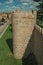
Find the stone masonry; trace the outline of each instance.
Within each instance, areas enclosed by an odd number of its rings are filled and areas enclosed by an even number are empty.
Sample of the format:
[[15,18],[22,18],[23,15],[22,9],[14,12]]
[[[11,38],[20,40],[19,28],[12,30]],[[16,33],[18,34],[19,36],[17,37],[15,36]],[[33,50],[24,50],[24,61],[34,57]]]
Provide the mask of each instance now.
[[43,65],[43,30],[40,26],[36,25],[35,27],[34,36],[34,53],[38,62],[38,65]]
[[[16,12],[12,13],[12,20],[13,34],[13,49],[14,57],[17,59],[22,59],[23,56],[29,41],[31,37],[32,33],[34,29],[34,26],[36,22],[36,13],[37,15],[36,11],[32,11],[34,12],[30,11],[26,12],[27,11],[14,11]],[[25,57],[29,54],[27,53]],[[32,52],[32,49],[31,50]]]

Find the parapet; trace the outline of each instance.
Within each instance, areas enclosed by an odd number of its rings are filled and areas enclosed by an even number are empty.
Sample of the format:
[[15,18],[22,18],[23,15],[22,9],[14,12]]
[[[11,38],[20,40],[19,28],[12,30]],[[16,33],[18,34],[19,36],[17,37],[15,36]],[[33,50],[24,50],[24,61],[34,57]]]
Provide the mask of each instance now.
[[42,35],[43,33],[43,28],[42,28],[36,24],[35,27],[36,30],[39,31]]
[[13,13],[14,17],[14,18],[18,18],[27,19],[32,19],[30,18],[34,19],[37,13],[36,11],[21,11],[17,10]]

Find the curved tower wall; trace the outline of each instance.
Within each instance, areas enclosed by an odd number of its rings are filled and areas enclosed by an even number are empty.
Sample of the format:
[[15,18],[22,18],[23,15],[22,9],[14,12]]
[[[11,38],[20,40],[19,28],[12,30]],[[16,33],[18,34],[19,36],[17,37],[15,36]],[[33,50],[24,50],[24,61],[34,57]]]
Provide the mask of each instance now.
[[[29,41],[31,37],[32,33],[34,29],[34,26],[36,22],[36,12],[35,10],[32,14],[32,11],[27,12],[19,11],[15,11],[13,14],[13,19],[12,23],[13,29],[13,49],[14,57],[17,59],[22,59],[22,58],[24,54]],[[25,57],[28,55],[27,53]]]

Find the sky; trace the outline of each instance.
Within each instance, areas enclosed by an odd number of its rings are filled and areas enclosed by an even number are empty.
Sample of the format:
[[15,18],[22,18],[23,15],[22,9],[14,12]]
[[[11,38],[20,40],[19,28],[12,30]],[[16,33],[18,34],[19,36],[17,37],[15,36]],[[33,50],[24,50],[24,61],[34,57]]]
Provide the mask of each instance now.
[[23,10],[27,10],[25,11],[32,10],[37,10],[36,6],[40,5],[39,4],[38,2],[34,2],[33,0],[0,0],[0,12],[11,12],[17,10],[15,9]]

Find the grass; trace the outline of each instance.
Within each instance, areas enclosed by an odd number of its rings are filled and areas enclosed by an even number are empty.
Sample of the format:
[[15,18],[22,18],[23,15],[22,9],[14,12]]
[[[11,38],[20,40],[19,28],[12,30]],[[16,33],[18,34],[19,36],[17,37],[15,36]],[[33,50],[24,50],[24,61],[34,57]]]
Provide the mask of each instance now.
[[[11,25],[10,25],[0,40],[0,65],[22,65],[22,60],[16,60],[13,55],[11,51],[11,47],[10,49],[11,45],[12,41],[11,43],[10,40],[9,40],[9,44],[7,41],[7,39],[8,39],[12,39],[12,36]],[[9,45],[10,45],[10,46],[9,47]]]

